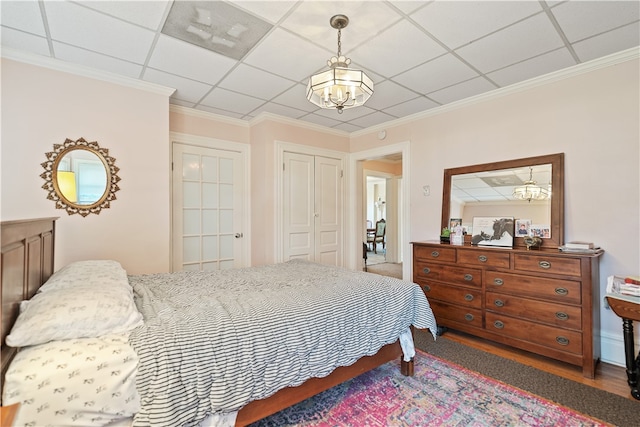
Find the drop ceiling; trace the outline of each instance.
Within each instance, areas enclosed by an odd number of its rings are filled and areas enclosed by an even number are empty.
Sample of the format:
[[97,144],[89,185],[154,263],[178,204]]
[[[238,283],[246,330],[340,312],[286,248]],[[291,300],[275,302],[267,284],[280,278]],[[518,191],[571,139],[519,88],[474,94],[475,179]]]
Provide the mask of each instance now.
[[[247,121],[265,112],[348,132],[358,131],[485,93],[632,48],[640,46],[640,1],[333,1],[231,1],[227,2],[143,1],[1,1],[0,9],[2,55],[38,55],[176,89],[170,103]],[[365,106],[347,110],[340,115],[334,110],[322,110],[305,100],[307,77],[326,68],[326,61],[337,52],[337,34],[328,21],[335,14],[346,14],[351,22],[342,32],[342,53],[352,59],[352,68],[364,69],[375,82],[375,93]],[[209,49],[213,44],[222,47],[216,52]]]

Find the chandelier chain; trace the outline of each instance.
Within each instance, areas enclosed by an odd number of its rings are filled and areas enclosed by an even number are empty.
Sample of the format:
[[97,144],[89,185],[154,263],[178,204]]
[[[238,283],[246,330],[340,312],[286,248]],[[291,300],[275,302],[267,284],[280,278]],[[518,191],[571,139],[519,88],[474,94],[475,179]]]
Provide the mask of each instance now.
[[341,44],[341,29],[338,29],[338,51],[337,53],[338,59],[341,55],[342,57]]

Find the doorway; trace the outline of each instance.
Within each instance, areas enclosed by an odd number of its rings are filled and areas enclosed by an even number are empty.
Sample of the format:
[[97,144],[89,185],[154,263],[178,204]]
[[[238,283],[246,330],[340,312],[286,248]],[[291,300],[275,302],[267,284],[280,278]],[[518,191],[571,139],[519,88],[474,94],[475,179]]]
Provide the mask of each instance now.
[[[362,242],[366,241],[367,217],[367,188],[366,177],[368,173],[366,164],[370,161],[376,161],[384,163],[397,162],[393,171],[380,171],[385,182],[384,212],[386,216],[387,225],[385,251],[386,261],[402,262],[402,277],[411,278],[411,259],[404,259],[411,254],[409,246],[410,239],[410,210],[404,208],[404,201],[409,200],[410,177],[410,167],[409,160],[410,143],[407,141],[370,150],[352,153],[350,157],[349,179],[355,196],[350,205],[349,227],[352,231],[349,235],[348,247],[349,266],[354,269],[358,269],[363,265],[362,254]],[[390,174],[385,177],[384,173]]]

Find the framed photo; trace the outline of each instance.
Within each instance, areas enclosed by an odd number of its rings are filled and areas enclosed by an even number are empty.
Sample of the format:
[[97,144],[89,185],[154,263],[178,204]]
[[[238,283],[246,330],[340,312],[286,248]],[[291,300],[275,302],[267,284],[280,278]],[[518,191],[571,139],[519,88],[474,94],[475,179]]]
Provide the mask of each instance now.
[[530,227],[530,235],[542,238],[550,238],[551,236],[551,230],[550,225],[546,224],[531,224]]
[[515,236],[518,237],[524,237],[529,236],[531,225],[531,220],[527,219],[518,219],[515,223]]
[[473,233],[471,241],[472,245],[485,246],[512,247],[514,239],[514,217],[474,217],[472,227]]

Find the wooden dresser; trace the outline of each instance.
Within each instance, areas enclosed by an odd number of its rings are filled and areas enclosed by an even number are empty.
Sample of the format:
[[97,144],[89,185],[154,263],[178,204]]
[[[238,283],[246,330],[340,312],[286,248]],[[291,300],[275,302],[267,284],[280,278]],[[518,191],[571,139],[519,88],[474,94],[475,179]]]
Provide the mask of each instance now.
[[594,378],[596,364],[600,357],[599,329],[599,257],[603,251],[593,254],[562,253],[555,249],[532,250],[449,245],[436,242],[413,242],[413,280],[421,286],[429,300],[439,326],[464,332],[582,367],[583,377]]

